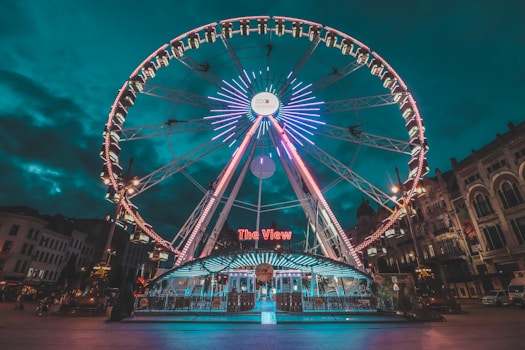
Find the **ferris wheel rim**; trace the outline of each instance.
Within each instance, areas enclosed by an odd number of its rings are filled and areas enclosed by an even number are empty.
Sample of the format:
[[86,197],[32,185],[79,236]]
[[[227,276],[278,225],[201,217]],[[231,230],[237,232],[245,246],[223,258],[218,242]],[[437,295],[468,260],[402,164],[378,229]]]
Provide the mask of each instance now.
[[[195,35],[199,35],[199,39],[204,43],[206,39],[200,39],[200,34],[206,34],[209,29],[233,24],[241,26],[248,21],[266,21],[273,20],[275,24],[282,20],[283,25],[287,23],[299,23],[306,26],[314,27],[327,33],[325,37],[320,37],[319,40],[327,44],[327,40],[334,37],[341,38],[341,41],[348,40],[356,46],[356,51],[349,54],[357,58],[357,49],[362,49],[370,55],[366,62],[376,59],[379,64],[383,65],[385,71],[390,73],[397,83],[396,87],[400,87],[406,95],[406,101],[411,110],[412,118],[417,125],[418,130],[415,136],[416,142],[421,148],[411,156],[410,162],[416,162],[415,172],[410,179],[410,186],[406,193],[405,201],[409,201],[416,195],[416,189],[425,170],[426,164],[426,141],[422,119],[415,100],[400,76],[380,55],[350,35],[330,27],[324,26],[318,23],[296,18],[276,16],[250,16],[233,18],[210,23],[190,30],[174,38],[151,53],[132,73],[129,78],[122,86],[111,108],[106,126],[108,130],[117,123],[117,109],[122,106],[122,101],[126,98],[126,94],[133,91],[131,86],[132,80],[141,75],[147,83],[148,77],[143,77],[145,68],[157,61],[159,56],[178,43],[188,42],[183,49],[192,46],[189,42]],[[167,241],[154,231],[151,227],[133,208],[128,201],[123,201],[122,206],[127,213],[135,218],[137,225],[159,244],[176,255],[181,253]],[[104,137],[103,152],[104,165],[109,179],[109,184],[116,192],[121,189],[114,171],[115,166],[120,166],[119,160],[115,161],[111,156],[110,151],[112,143],[109,131]],[[382,229],[375,233],[372,238],[376,239],[382,236],[398,219],[402,215],[402,211],[396,210]],[[238,29],[232,29],[231,35],[241,34],[242,27]],[[283,34],[294,35],[291,29],[283,29]],[[176,53],[169,53],[171,59],[176,58]],[[226,34],[214,32],[217,36]],[[163,68],[160,63],[156,70]]]

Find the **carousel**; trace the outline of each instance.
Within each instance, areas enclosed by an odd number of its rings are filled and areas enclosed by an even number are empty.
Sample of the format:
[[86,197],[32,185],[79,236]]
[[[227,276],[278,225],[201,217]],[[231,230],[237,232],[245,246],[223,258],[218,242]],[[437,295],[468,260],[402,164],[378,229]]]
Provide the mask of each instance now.
[[136,296],[135,313],[156,312],[225,312],[232,313],[249,311],[256,312],[268,311],[281,312],[373,312],[378,310],[377,296],[371,291],[372,281],[370,276],[347,264],[313,254],[272,250],[253,250],[227,253],[194,260],[164,273],[151,282],[143,295]]

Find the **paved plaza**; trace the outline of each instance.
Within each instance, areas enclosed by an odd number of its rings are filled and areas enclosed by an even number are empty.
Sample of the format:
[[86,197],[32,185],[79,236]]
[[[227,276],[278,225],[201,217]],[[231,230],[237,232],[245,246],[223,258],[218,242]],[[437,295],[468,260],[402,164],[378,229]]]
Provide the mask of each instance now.
[[31,303],[23,311],[13,310],[13,304],[0,302],[0,349],[37,349],[41,350],[104,349],[203,349],[207,350],[230,349],[270,350],[277,349],[317,349],[321,350],[340,349],[437,349],[441,350],[468,349],[525,349],[525,311],[517,308],[486,308],[479,305],[464,305],[464,314],[446,315],[447,322],[371,322],[330,323],[283,323],[264,325],[255,323],[223,322],[214,323],[196,322],[152,322],[136,319],[125,322],[105,322],[104,317],[96,316],[88,317],[34,316]]

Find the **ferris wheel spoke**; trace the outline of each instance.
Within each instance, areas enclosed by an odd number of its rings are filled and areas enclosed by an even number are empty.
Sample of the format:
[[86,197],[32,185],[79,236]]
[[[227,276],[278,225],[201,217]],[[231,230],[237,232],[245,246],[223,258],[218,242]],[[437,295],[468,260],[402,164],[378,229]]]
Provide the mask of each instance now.
[[198,161],[214,151],[224,146],[224,143],[216,140],[212,140],[208,142],[165,165],[145,176],[140,179],[140,184],[137,188],[136,192],[129,196],[129,198],[135,197],[135,196],[140,194],[163,181],[192,164]]
[[202,118],[197,119],[188,120],[170,119],[164,123],[124,128],[121,133],[120,138],[120,142],[131,141],[142,139],[178,134],[185,134],[195,132],[199,132],[208,131],[213,129],[209,122]]
[[327,114],[358,110],[377,107],[392,105],[397,103],[394,98],[394,94],[381,94],[383,95],[378,95],[345,99],[344,100],[326,101],[323,105],[323,114]]
[[208,62],[200,63],[195,60],[187,55],[182,56],[177,58],[177,60],[187,67],[194,73],[211,84],[216,87],[220,87],[221,80],[215,73],[210,70],[210,65]]
[[147,95],[164,99],[175,102],[193,106],[205,109],[210,109],[214,108],[223,107],[223,103],[222,103],[208,99],[208,97],[202,95],[186,92],[184,91],[151,84],[144,84],[144,87],[141,93]]
[[254,88],[252,84],[247,84],[250,80],[249,76],[243,66],[229,40],[223,35],[221,39],[227,50],[239,74],[239,78],[244,85],[249,91],[252,95],[254,92]]
[[338,160],[328,153],[317,146],[310,144],[305,144],[304,150],[311,156],[330,169],[339,176],[344,179],[366,195],[379,205],[392,212],[392,210],[387,203],[392,203],[391,196],[384,192]]
[[406,141],[373,134],[362,131],[360,125],[356,125],[347,127],[341,127],[328,124],[324,124],[315,131],[315,134],[318,135],[340,140],[350,142],[364,146],[408,155],[411,154],[411,150],[415,148],[418,144]]
[[319,79],[312,84],[313,85],[312,89],[315,93],[319,92],[340,80],[346,77],[365,65],[356,61],[352,61],[347,64],[339,68],[334,68],[332,72]]
[[309,47],[303,54],[289,74],[280,89],[278,94],[280,97],[282,102],[286,104],[287,103],[291,93],[290,88],[305,65],[310,57],[317,47],[320,42],[320,38],[318,34],[313,38]]

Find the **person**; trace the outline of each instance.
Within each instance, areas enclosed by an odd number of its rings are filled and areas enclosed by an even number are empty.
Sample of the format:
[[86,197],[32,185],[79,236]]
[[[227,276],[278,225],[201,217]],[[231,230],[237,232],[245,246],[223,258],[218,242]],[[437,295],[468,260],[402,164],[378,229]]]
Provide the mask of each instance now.
[[107,300],[106,305],[106,320],[111,320],[111,316],[113,308],[113,306],[115,302],[116,293],[112,292],[111,293]]
[[24,308],[22,292],[17,295],[15,307],[14,309],[17,310],[23,310]]
[[123,319],[132,315],[134,307],[135,296],[134,295],[134,279],[128,277],[116,299],[114,307],[112,308],[111,315],[109,321],[120,321]]

